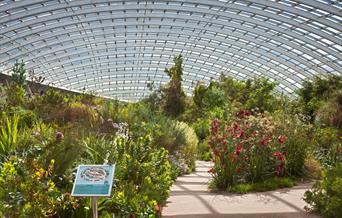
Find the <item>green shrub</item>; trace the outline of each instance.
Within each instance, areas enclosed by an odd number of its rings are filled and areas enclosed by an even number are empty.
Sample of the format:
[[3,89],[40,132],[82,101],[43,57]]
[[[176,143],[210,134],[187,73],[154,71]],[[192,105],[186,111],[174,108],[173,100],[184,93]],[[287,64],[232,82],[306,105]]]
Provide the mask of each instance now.
[[127,137],[118,137],[114,139],[111,137],[101,137],[92,135],[85,139],[86,152],[82,156],[82,160],[100,164],[106,161],[116,164],[113,192],[113,196],[109,199],[104,200],[101,204],[105,211],[112,213],[120,217],[152,217],[159,216],[161,211],[161,207],[165,202],[169,194],[169,190],[174,178],[172,170],[168,158],[168,152],[163,148],[158,148],[152,145],[149,136],[128,140]]
[[198,119],[196,122],[191,125],[191,126],[194,130],[199,140],[201,140],[201,141],[207,138],[210,134],[209,127],[210,129],[210,121],[206,119]]
[[313,137],[313,141],[315,146],[314,152],[316,157],[321,163],[324,168],[329,168],[342,161],[342,149],[341,134],[341,130],[330,127],[325,127],[327,128],[316,128],[314,131]]
[[6,104],[9,106],[20,106],[24,104],[25,91],[21,86],[14,84],[10,84],[6,89],[6,93],[7,97],[6,100]]
[[198,145],[198,157],[200,160],[204,160],[207,161],[211,160],[210,148],[209,147],[208,140],[205,140],[201,142]]
[[54,173],[58,176],[65,174],[66,170],[70,169],[77,159],[80,157],[84,150],[84,148],[79,142],[77,138],[73,133],[69,132],[64,136],[62,132],[57,132],[54,139],[49,139],[48,143],[46,143],[42,149],[44,150],[44,154],[39,159],[43,166],[46,167],[50,164],[51,160],[54,160]]
[[81,103],[72,103],[67,105],[63,111],[62,111],[57,115],[57,119],[60,123],[64,124],[69,122],[82,124],[82,127],[88,127],[93,126],[95,122],[97,119],[97,113],[90,107]]
[[320,179],[322,175],[322,167],[320,163],[313,155],[314,154],[310,154],[306,157],[304,165],[305,172],[305,176],[309,177],[307,178]]
[[18,126],[21,128],[27,127],[31,128],[34,123],[36,119],[36,117],[35,113],[31,110],[24,109],[23,107],[18,106],[16,107],[12,107],[8,109],[7,113],[11,115],[16,115],[19,117]]
[[178,122],[177,124],[177,128],[182,130],[185,138],[185,144],[181,146],[180,151],[181,152],[186,163],[192,171],[195,170],[195,163],[197,156],[197,152],[198,140],[197,136],[192,128],[185,123],[183,122]]
[[329,126],[342,129],[342,91],[339,91],[341,92],[334,95],[323,104],[322,105],[318,110],[317,108],[315,120],[316,124],[324,126]]
[[148,215],[152,215],[160,213],[160,206],[164,204],[169,194],[169,190],[172,183],[172,178],[171,167],[168,158],[168,152],[162,148],[155,148],[151,147],[149,136],[144,138],[140,138],[136,141],[127,141],[123,138],[117,138],[115,141],[115,150],[118,152],[112,156],[113,161],[117,166],[115,174],[116,183],[114,190],[114,195],[107,205],[116,213],[124,217],[131,215],[139,217],[148,217]]
[[337,218],[341,217],[342,211],[342,164],[340,163],[332,169],[327,171],[324,175],[322,181],[317,181],[311,190],[305,192],[304,199],[312,208],[306,207],[307,210],[311,211],[315,211],[321,213],[325,217]]
[[[303,114],[309,116],[311,122],[315,121],[316,112],[323,106],[324,106],[326,101],[333,96],[335,96],[337,92],[340,92],[342,88],[342,76],[338,75],[329,74],[327,75],[322,75],[314,77],[312,81],[304,81],[303,88],[299,89],[297,92],[299,96],[299,102],[302,109]],[[327,109],[329,115],[331,109],[334,110],[337,108],[325,108],[320,113],[321,113]]]

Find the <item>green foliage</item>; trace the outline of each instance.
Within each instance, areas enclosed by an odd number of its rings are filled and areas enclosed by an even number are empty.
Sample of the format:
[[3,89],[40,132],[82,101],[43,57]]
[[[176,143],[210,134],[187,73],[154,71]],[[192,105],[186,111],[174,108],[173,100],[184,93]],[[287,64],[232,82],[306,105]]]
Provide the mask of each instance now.
[[185,123],[176,121],[166,118],[161,118],[154,127],[153,135],[153,144],[157,146],[161,146],[168,150],[170,154],[175,155],[179,158],[183,159],[191,171],[195,168],[195,163],[197,151],[198,140],[194,130]]
[[58,122],[62,123],[66,123],[71,122],[75,124],[77,123],[83,127],[89,127],[93,126],[97,119],[97,113],[90,107],[84,104],[79,102],[74,102],[76,103],[69,103],[69,104],[65,106],[64,110],[58,113],[56,118]]
[[323,105],[326,100],[330,98],[338,92],[342,91],[342,77],[335,75],[326,75],[324,76],[318,76],[314,77],[312,81],[304,81],[303,88],[299,89],[297,92],[302,108],[302,112],[306,115],[310,117],[312,123],[315,119],[315,115],[318,109]]
[[197,155],[199,160],[201,160],[210,161],[211,159],[210,148],[209,150],[208,140],[205,140],[201,142],[198,145],[198,153]]
[[192,128],[187,125],[186,123],[182,122],[178,122],[177,124],[177,128],[181,130],[183,132],[185,140],[185,144],[181,145],[181,147],[180,151],[186,163],[191,170],[192,172],[195,168],[195,161],[197,158],[197,152],[198,140],[197,136]]
[[105,200],[102,204],[106,211],[113,213],[120,217],[127,217],[131,216],[138,217],[152,217],[159,216],[161,211],[161,207],[165,202],[169,194],[169,189],[173,180],[173,173],[168,158],[168,152],[164,149],[153,146],[149,136],[128,140],[124,137],[117,137],[117,138],[92,135],[84,140],[86,151],[82,156],[83,162],[96,163],[100,164],[104,162],[114,163],[116,166],[115,179],[112,198]]
[[32,127],[36,119],[35,113],[33,111],[25,109],[23,107],[17,106],[19,107],[12,107],[8,109],[7,113],[11,115],[16,115],[19,117],[18,126],[21,128],[28,127]]
[[262,110],[271,111],[273,111],[275,106],[275,99],[273,93],[274,90],[277,84],[274,82],[269,82],[269,80],[264,78],[260,79],[248,80],[246,82],[246,88],[248,91],[248,97],[246,103],[245,101],[245,105],[247,109],[258,108]]
[[314,130],[313,137],[313,142],[315,146],[314,152],[316,157],[321,163],[325,168],[330,168],[336,164],[342,161],[342,149],[341,130],[329,127],[325,128],[317,128]]
[[342,212],[342,164],[340,163],[332,169],[327,171],[324,175],[322,181],[317,181],[311,190],[305,192],[304,199],[311,207],[311,208],[306,207],[307,210],[315,211],[321,213],[325,217],[337,218],[341,216]]
[[281,98],[275,96],[274,90],[277,84],[278,83],[272,82],[265,78],[257,78],[240,81],[221,75],[219,81],[211,81],[207,88],[204,84],[200,83],[195,87],[193,99],[194,105],[193,114],[193,118],[188,119],[190,121],[205,117],[214,118],[212,115],[214,111],[224,110],[230,112],[242,107],[248,109],[252,109],[256,108],[262,111],[267,111],[271,112],[280,108],[280,104]]
[[226,105],[226,101],[225,94],[221,87],[220,87],[218,83],[213,83],[213,82],[207,87],[206,87],[202,84],[198,84],[195,89],[193,98],[194,102],[198,109],[200,113],[210,110],[216,107],[223,107]]
[[23,60],[19,63],[17,60],[12,70],[13,71],[12,75],[12,79],[18,86],[23,87],[26,83],[26,72],[25,65],[23,61]]
[[0,151],[1,159],[5,158],[9,154],[14,151],[18,136],[18,124],[19,118],[18,116],[14,116],[12,117],[7,117],[3,120],[5,121],[0,122],[1,125],[0,130]]
[[[46,152],[39,158],[45,168],[50,164],[51,160],[54,160],[54,173],[59,176],[66,172],[74,163],[78,159],[82,153],[85,148],[77,141],[77,137],[71,133],[70,133],[65,136],[58,138],[56,135],[55,139],[51,139],[43,148]],[[55,135],[60,134],[64,135],[60,132]]]
[[205,119],[199,119],[194,123],[193,122],[192,127],[194,130],[199,139],[199,140],[203,140],[207,138],[210,134],[209,130],[210,126],[210,121]]
[[55,107],[59,105],[63,105],[63,104],[68,102],[69,101],[68,96],[59,91],[58,91],[54,89],[48,89],[43,95],[41,99],[41,101],[43,104],[54,105]]
[[114,149],[115,153],[108,156],[116,165],[115,177],[117,181],[114,190],[114,196],[106,204],[114,212],[124,217],[131,215],[138,217],[146,217],[160,213],[160,209],[155,206],[164,204],[169,194],[169,189],[172,184],[171,169],[168,159],[168,152],[162,148],[152,148],[149,137],[136,139],[138,141],[127,141],[123,138],[118,138],[115,140]]
[[281,188],[288,188],[292,187],[296,185],[296,181],[293,179],[287,177],[285,178],[273,177],[260,182],[252,183],[250,183],[238,184],[228,189],[228,191],[235,193],[244,194],[250,192],[256,191],[257,192],[261,192],[273,190]]
[[168,69],[165,69],[165,73],[170,77],[170,81],[166,86],[162,88],[163,108],[166,114],[173,117],[177,117],[184,112],[185,108],[185,94],[182,88],[182,83],[181,85],[183,72],[182,65],[183,59],[181,55],[179,55],[174,57],[174,66]]
[[6,104],[9,106],[20,106],[24,104],[25,91],[21,86],[14,84],[10,84],[12,85],[7,86],[6,91],[7,98],[6,99]]
[[0,205],[0,213],[5,217],[46,217],[54,214],[59,204],[58,201],[60,194],[51,178],[53,171],[53,160],[47,168],[41,168],[35,159],[22,159],[14,157],[12,159],[2,164],[0,168],[0,198],[2,203]]
[[207,89],[207,88],[204,84],[200,83],[198,83],[194,90],[193,99],[194,102],[199,111],[201,112],[203,111],[205,106],[204,103],[204,99],[206,95]]
[[323,126],[328,126],[335,127],[341,129],[342,129],[342,89],[340,92],[333,95],[319,108],[316,111],[316,115],[315,120],[316,124]]

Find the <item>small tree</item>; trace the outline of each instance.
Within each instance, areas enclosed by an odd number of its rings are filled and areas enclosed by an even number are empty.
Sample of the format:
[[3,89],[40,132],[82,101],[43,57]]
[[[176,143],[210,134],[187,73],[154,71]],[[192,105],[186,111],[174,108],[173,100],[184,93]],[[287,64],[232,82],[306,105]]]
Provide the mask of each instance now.
[[165,71],[170,78],[169,82],[162,90],[163,103],[162,106],[165,113],[171,116],[176,117],[183,113],[185,108],[185,101],[186,97],[181,85],[183,71],[182,66],[183,59],[181,55],[178,55],[174,57],[174,66],[168,69],[166,67]]
[[12,76],[12,80],[20,86],[23,87],[26,83],[26,72],[25,65],[23,61],[23,60],[19,63],[20,62],[16,62],[12,70],[13,71]]

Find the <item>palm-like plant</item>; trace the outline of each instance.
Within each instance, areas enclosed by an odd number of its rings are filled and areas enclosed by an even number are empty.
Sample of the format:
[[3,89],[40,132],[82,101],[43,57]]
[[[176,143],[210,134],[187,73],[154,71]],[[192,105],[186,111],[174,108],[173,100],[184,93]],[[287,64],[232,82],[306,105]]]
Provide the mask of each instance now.
[[5,118],[3,124],[0,128],[0,155],[3,157],[7,156],[10,153],[14,150],[16,142],[17,142],[18,130],[18,124],[19,118],[18,116],[14,116],[9,118],[7,117]]

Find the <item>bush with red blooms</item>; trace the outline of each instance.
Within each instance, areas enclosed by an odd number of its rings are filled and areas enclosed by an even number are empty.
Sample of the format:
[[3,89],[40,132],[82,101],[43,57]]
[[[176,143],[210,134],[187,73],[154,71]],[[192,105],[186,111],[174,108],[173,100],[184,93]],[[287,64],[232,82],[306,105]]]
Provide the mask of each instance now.
[[213,168],[209,170],[213,177],[215,186],[220,189],[225,189],[241,182],[257,182],[273,176],[283,176],[286,174],[285,163],[286,159],[285,155],[281,152],[286,141],[286,136],[282,135],[276,135],[276,129],[271,117],[259,114],[253,115],[249,110],[240,110],[235,118],[229,122],[224,122],[214,119],[211,123],[209,145],[214,164]]

